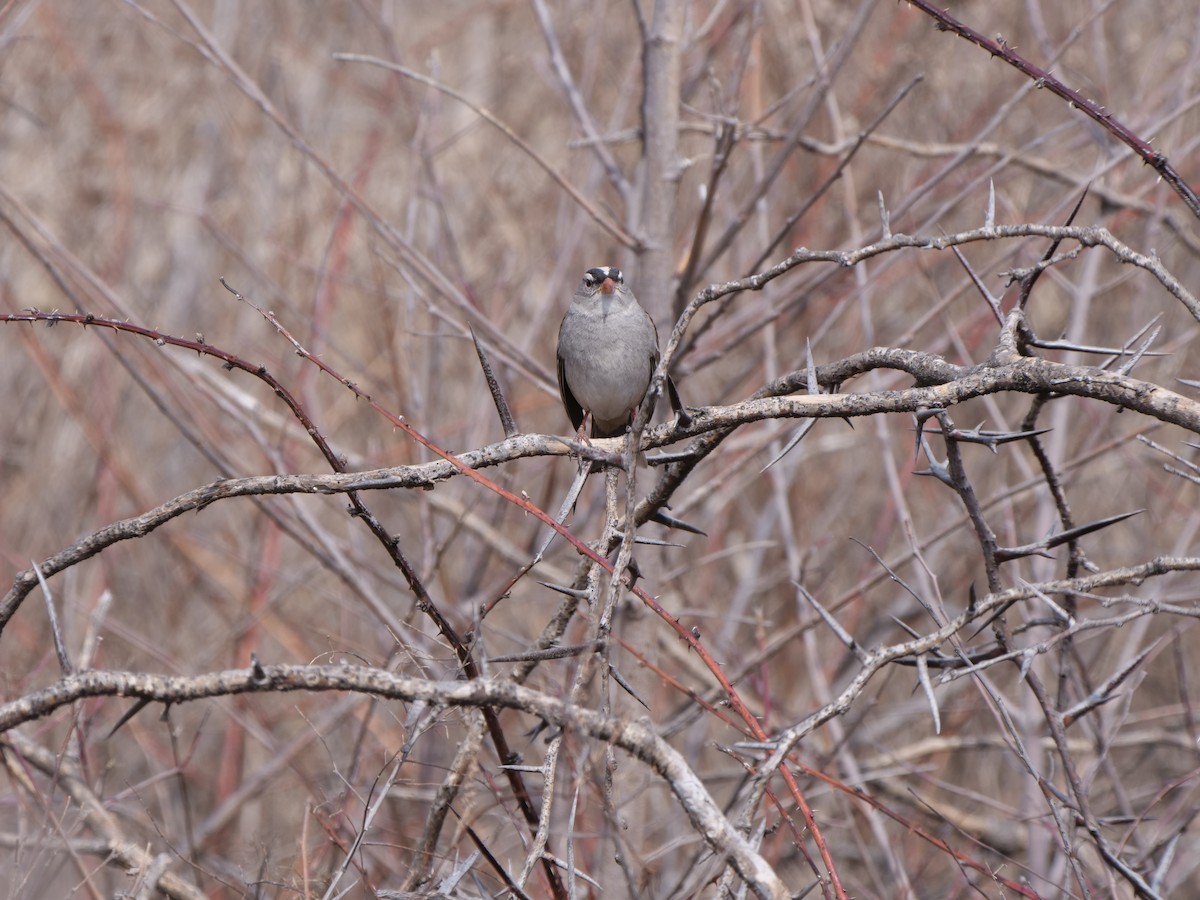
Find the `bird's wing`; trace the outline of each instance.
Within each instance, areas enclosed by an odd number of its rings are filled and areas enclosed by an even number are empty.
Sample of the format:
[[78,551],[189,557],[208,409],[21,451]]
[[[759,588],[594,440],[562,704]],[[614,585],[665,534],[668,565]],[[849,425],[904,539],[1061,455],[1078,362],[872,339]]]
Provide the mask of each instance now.
[[651,371],[651,378],[654,372],[656,370],[660,360],[659,339],[658,329],[652,318],[647,312],[646,317],[650,322],[654,337],[654,346],[650,357]]
[[566,378],[564,358],[560,353],[557,357],[557,376],[561,399],[575,430],[581,427],[584,417],[584,411],[571,391]]

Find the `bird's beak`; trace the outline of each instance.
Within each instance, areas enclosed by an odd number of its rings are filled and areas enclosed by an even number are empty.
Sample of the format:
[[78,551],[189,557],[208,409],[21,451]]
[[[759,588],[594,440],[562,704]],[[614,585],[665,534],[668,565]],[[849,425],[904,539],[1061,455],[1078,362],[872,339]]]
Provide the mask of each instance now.
[[605,278],[600,287],[602,293],[608,295],[613,293],[616,287],[615,281],[611,278]]

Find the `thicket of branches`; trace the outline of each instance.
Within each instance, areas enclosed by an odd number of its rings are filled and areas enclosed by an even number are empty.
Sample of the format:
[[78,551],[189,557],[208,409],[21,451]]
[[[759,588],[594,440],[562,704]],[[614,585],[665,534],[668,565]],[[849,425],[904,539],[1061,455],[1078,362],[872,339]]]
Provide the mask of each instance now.
[[[503,896],[1183,896],[1200,889],[1197,692],[1200,375],[1187,357],[1197,330],[1200,38],[1185,0],[954,5],[799,0],[282,4],[131,0],[92,4],[18,0],[0,6],[0,202],[3,315],[0,546],[14,586],[1,600],[0,883],[8,896]],[[664,360],[628,438],[573,442],[552,373],[558,322],[584,269],[616,264],[658,323]],[[559,525],[580,456],[603,464]],[[669,368],[692,415],[681,423],[658,397]]]

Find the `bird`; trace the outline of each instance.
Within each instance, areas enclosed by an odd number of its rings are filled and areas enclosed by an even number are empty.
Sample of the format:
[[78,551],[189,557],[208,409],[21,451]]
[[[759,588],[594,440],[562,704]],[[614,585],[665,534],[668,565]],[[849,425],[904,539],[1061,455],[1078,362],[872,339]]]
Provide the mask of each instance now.
[[586,270],[560,325],[557,352],[558,382],[563,405],[580,438],[590,417],[592,438],[618,437],[624,434],[644,396],[659,361],[658,335],[654,322],[625,283],[623,273],[615,266],[600,266]]

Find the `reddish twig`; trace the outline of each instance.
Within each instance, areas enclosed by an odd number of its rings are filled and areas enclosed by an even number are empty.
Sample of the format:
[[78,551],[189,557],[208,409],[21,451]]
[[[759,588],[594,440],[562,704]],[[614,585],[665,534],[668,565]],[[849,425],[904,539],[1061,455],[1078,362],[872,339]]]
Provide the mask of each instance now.
[[909,0],[910,4],[916,7],[934,19],[938,30],[951,32],[991,53],[1035,81],[1036,88],[1045,89],[1068,102],[1072,108],[1078,108],[1133,151],[1159,174],[1183,200],[1194,215],[1200,219],[1200,197],[1175,170],[1165,155],[1156,149],[1099,105],[1068,87],[1048,72],[1034,65],[1016,53],[1014,48],[999,36],[994,40],[986,37],[925,0]]

